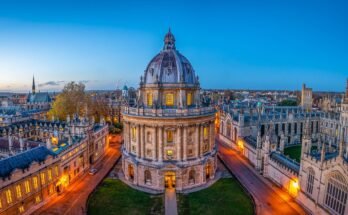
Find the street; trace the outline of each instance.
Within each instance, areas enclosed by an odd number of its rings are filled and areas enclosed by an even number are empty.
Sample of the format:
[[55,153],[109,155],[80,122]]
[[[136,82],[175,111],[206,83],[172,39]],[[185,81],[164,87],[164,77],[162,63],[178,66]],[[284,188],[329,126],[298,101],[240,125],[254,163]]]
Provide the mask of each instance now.
[[289,194],[275,185],[268,181],[257,173],[244,157],[234,150],[228,147],[218,140],[217,139],[219,154],[220,158],[221,158],[230,170],[249,192],[253,196],[255,200],[256,206],[256,210],[257,214],[283,214],[281,215],[290,214],[307,214],[293,199]]
[[60,195],[56,197],[52,200],[36,211],[32,214],[45,215],[73,215],[86,214],[86,203],[89,195],[95,188],[104,178],[108,173],[115,163],[117,159],[121,156],[120,148],[122,144],[118,144],[115,146],[109,147],[104,157],[98,162],[102,162],[103,166],[95,175],[90,175],[87,173],[81,177],[81,178],[69,185],[67,189]]

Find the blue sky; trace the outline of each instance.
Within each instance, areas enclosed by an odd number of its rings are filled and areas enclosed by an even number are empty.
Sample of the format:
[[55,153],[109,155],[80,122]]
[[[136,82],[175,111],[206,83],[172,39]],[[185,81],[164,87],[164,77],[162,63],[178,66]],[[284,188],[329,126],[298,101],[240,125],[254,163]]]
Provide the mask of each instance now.
[[297,0],[231,1],[162,1],[66,1],[32,1],[0,0],[0,91],[29,91],[33,74],[34,74],[41,90],[59,90],[68,81],[84,81],[89,89],[114,89],[124,83],[136,87],[147,64],[155,54],[161,50],[163,43],[163,37],[170,26],[176,38],[177,49],[189,59],[199,76],[203,88],[284,89],[294,90],[300,88],[303,81],[315,90],[343,91],[348,75],[348,4],[344,1],[326,1],[322,0],[304,1]]

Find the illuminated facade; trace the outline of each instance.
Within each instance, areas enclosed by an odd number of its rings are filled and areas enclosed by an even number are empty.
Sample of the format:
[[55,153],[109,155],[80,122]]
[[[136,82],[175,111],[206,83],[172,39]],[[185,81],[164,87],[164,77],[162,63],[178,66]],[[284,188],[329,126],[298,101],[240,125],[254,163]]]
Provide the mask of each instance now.
[[[221,107],[221,113],[219,138],[228,145],[240,151],[262,175],[289,192],[296,200],[300,204],[314,214],[335,214],[339,215],[348,214],[348,83],[344,101],[341,106],[341,112],[328,112],[310,111],[310,107],[268,107],[258,106],[239,109],[232,107]],[[284,148],[295,145],[301,145],[301,161],[297,162],[284,155]]]
[[175,187],[179,192],[204,185],[215,177],[216,165],[216,148],[214,140],[215,128],[214,130],[215,109],[208,104],[204,104],[200,98],[200,87],[199,80],[189,61],[175,49],[175,40],[173,34],[169,31],[165,37],[163,50],[151,60],[146,69],[143,77],[141,76],[138,103],[134,106],[126,106],[123,116],[124,122],[124,143],[122,161],[124,175],[127,183],[139,189],[150,192],[163,192],[166,187]]
[[0,160],[0,204],[0,214],[19,214],[24,213],[29,214],[58,194],[64,191],[67,186],[86,172],[90,166],[103,157],[105,151],[108,146],[108,127],[102,119],[100,124],[83,117],[73,117],[71,120],[69,116],[65,122],[29,120],[24,122],[16,123],[0,129],[0,144],[3,140],[7,140],[8,150],[2,151],[4,158]]

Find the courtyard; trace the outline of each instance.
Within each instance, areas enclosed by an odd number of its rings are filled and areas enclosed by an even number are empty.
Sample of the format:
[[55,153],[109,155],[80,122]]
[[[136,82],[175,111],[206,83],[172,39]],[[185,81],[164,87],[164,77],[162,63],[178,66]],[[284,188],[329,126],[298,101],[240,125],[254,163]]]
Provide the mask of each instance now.
[[296,161],[296,162],[300,163],[301,155],[301,145],[298,145],[294,146],[288,147],[284,149],[284,154],[289,156],[291,159],[295,159]]
[[246,194],[238,182],[233,178],[225,178],[218,180],[215,184],[208,188],[200,191],[188,194],[177,194],[178,204],[178,211],[179,215],[202,215],[225,214],[246,215],[250,214],[254,214],[254,211],[252,199]]
[[164,214],[163,195],[152,195],[133,189],[119,180],[107,178],[102,183],[97,189],[91,196],[88,202],[88,214],[91,215],[131,215],[150,214],[155,215],[160,214]]

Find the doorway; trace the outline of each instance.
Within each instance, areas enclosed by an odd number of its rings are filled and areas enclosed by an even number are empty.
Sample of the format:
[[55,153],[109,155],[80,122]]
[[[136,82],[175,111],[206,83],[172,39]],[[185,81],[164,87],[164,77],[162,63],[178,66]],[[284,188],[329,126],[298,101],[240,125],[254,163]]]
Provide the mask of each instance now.
[[175,172],[166,172],[165,175],[164,180],[165,178],[165,187],[168,188],[175,188],[176,177],[175,176]]

